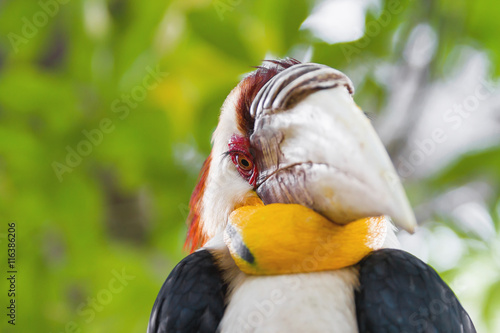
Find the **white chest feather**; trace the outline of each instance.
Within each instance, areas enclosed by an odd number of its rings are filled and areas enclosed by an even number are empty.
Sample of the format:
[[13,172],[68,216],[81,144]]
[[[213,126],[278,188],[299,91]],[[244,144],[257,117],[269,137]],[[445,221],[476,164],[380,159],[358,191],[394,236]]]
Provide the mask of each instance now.
[[356,318],[354,298],[354,289],[358,284],[357,270],[353,268],[345,268],[340,270],[324,272],[271,276],[247,276],[243,275],[235,279],[235,285],[220,327],[222,333],[265,333],[285,332],[289,333],[316,332],[340,332],[345,333],[358,332]]

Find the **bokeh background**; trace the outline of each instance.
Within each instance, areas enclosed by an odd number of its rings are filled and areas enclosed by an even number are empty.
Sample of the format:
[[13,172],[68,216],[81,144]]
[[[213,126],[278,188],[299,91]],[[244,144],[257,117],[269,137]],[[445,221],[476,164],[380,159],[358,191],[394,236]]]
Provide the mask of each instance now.
[[[243,75],[263,60],[286,56],[326,64],[344,71],[355,82],[355,100],[370,115],[402,178],[421,226],[416,235],[400,234],[403,247],[434,266],[453,288],[473,319],[479,332],[500,332],[500,252],[499,231],[500,200],[500,118],[499,59],[500,5],[490,1],[307,0],[185,0],[181,1],[97,0],[0,0],[0,231],[2,332],[144,332],[155,296],[169,271],[187,253],[182,250],[189,199],[201,164],[210,151],[210,138],[223,100]],[[17,326],[6,324],[7,222],[17,227]]]

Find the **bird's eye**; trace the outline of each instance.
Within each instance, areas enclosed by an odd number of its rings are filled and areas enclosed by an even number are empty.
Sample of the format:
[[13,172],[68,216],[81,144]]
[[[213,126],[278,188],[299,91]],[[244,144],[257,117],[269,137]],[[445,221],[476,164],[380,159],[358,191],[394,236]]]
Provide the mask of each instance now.
[[251,185],[255,187],[257,182],[258,172],[257,168],[254,162],[254,157],[251,152],[250,142],[248,138],[242,137],[237,135],[233,135],[229,141],[228,145],[229,151],[226,153],[230,156],[233,163],[236,167],[240,175]]
[[241,154],[236,154],[235,157],[237,164],[238,167],[244,171],[251,171],[253,168],[253,162],[246,157],[245,155]]

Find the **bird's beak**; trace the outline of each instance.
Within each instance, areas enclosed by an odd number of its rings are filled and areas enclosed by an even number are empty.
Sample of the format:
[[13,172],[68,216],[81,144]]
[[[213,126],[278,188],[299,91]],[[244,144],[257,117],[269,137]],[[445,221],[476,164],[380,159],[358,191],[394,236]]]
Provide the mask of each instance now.
[[364,217],[387,215],[398,225],[412,233],[416,224],[414,215],[403,188],[386,151],[368,119],[351,98],[353,90],[350,80],[342,73],[327,66],[314,64],[300,64],[289,68],[275,76],[259,91],[251,106],[251,113],[255,120],[254,131],[250,140],[254,148],[259,174],[256,191],[265,204],[276,203],[297,203],[312,209],[338,224],[345,224]]

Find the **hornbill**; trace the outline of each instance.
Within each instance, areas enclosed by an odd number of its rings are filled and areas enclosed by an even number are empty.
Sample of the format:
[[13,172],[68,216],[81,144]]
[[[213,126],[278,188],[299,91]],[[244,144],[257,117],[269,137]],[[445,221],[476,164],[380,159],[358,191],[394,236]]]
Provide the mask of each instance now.
[[353,85],[346,75],[325,65],[300,62],[294,59],[266,61],[234,88],[222,106],[219,122],[212,139],[213,149],[204,164],[190,202],[190,224],[186,243],[192,252],[175,267],[161,288],[153,307],[147,332],[394,332],[476,332],[471,320],[451,290],[432,268],[412,255],[399,249],[394,224],[412,233],[416,224],[414,215],[388,155],[366,116],[353,101]]

